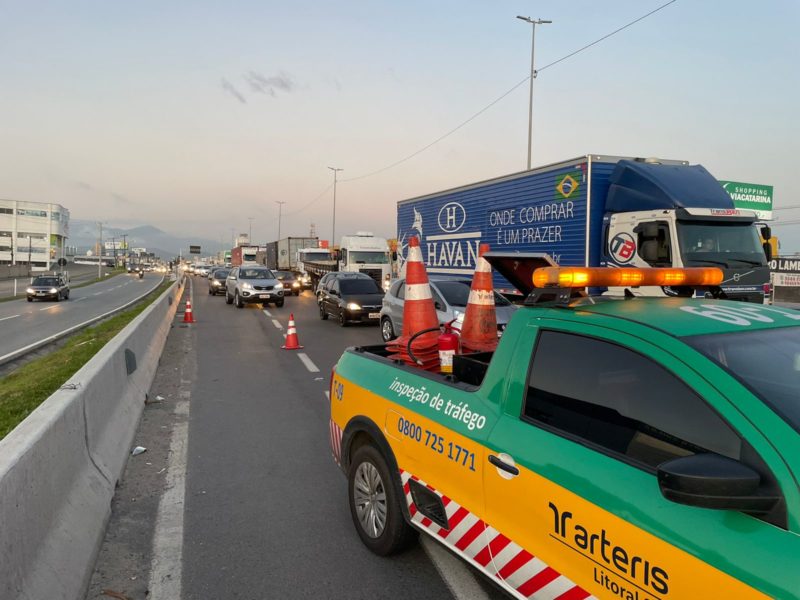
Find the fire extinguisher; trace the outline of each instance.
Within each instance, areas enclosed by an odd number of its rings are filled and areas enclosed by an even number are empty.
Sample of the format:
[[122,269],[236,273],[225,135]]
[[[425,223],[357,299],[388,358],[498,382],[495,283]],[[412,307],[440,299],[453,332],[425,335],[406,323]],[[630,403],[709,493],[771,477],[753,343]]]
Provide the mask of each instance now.
[[455,319],[443,325],[443,331],[439,336],[437,341],[440,364],[440,371],[444,374],[452,374],[453,370],[453,356],[460,353],[460,339],[458,334],[454,330],[453,324]]

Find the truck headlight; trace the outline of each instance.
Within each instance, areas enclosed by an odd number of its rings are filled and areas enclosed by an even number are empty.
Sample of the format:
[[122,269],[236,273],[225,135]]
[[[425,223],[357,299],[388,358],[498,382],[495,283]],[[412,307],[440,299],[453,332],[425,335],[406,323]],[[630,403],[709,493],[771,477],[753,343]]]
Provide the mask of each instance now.
[[347,310],[361,310],[361,306],[357,303],[353,302],[351,302],[346,305]]
[[292,284],[292,288],[301,286],[299,285],[301,284],[297,281],[294,281]]

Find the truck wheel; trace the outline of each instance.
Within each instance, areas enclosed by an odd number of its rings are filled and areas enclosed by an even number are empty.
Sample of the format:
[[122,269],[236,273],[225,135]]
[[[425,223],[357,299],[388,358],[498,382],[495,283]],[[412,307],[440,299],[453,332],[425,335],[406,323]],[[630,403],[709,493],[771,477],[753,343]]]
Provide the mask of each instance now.
[[384,317],[381,322],[381,335],[384,342],[388,342],[392,340],[396,337],[390,317]]
[[400,499],[397,494],[383,456],[374,446],[366,445],[358,449],[351,462],[348,474],[348,493],[351,516],[359,536],[364,544],[374,553],[381,556],[389,555],[405,549],[416,537],[415,532],[405,520]]
[[236,290],[234,296],[234,302],[236,307],[238,308],[242,308],[244,307],[244,303],[243,303],[239,294],[238,290]]
[[232,304],[233,300],[232,298],[226,290],[225,296],[226,304]]
[[319,303],[320,320],[326,320],[328,319],[328,315],[324,308],[323,304]]

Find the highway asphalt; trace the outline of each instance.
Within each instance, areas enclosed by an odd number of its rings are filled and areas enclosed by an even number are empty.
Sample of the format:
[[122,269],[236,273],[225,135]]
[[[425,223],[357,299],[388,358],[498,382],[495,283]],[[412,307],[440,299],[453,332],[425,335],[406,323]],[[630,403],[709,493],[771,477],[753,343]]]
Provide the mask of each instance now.
[[[168,340],[134,444],[148,448],[146,452],[130,459],[112,505],[112,516],[87,598],[105,598],[104,589],[134,600],[149,598],[200,599],[320,598],[343,599],[414,598],[420,600],[458,597],[479,600],[506,596],[442,550],[421,544],[396,557],[379,558],[361,544],[352,523],[347,503],[346,480],[331,458],[328,437],[329,404],[327,394],[331,369],[346,346],[380,343],[378,326],[339,327],[333,320],[321,321],[311,291],[287,299],[283,308],[253,306],[239,309],[225,303],[224,297],[209,297],[204,279],[192,279],[195,325],[183,325],[180,312]],[[302,351],[281,350],[291,312],[295,318]]]
[[0,364],[17,352],[51,336],[90,320],[97,316],[119,308],[157,287],[163,278],[161,274],[149,273],[141,280],[132,275],[122,274],[101,282],[83,287],[71,289],[69,299],[60,301],[39,301],[27,302],[26,298],[0,303]]

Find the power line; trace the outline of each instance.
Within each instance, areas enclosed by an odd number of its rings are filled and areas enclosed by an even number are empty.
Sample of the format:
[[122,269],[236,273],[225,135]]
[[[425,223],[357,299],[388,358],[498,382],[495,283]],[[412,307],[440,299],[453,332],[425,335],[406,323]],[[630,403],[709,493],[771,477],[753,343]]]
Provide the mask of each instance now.
[[299,209],[285,214],[284,216],[292,216],[300,213],[304,211],[311,206],[326,194],[333,186],[333,184],[329,184],[323,191],[307,204],[303,207]]
[[[460,124],[430,143],[409,155],[384,167],[360,176],[340,180],[340,182],[350,182],[370,177],[393,168],[415,157],[456,132],[495,105],[529,80],[532,76],[528,75],[504,93]],[[646,14],[579,49],[535,71],[537,73],[549,67],[564,61],[579,53],[624,30],[672,4],[678,0],[669,0],[669,1]]]
[[568,59],[626,29],[650,16],[677,1],[678,0],[669,0],[669,1],[646,14],[625,25],[610,33],[555,61],[554,61],[535,71],[537,73]]

